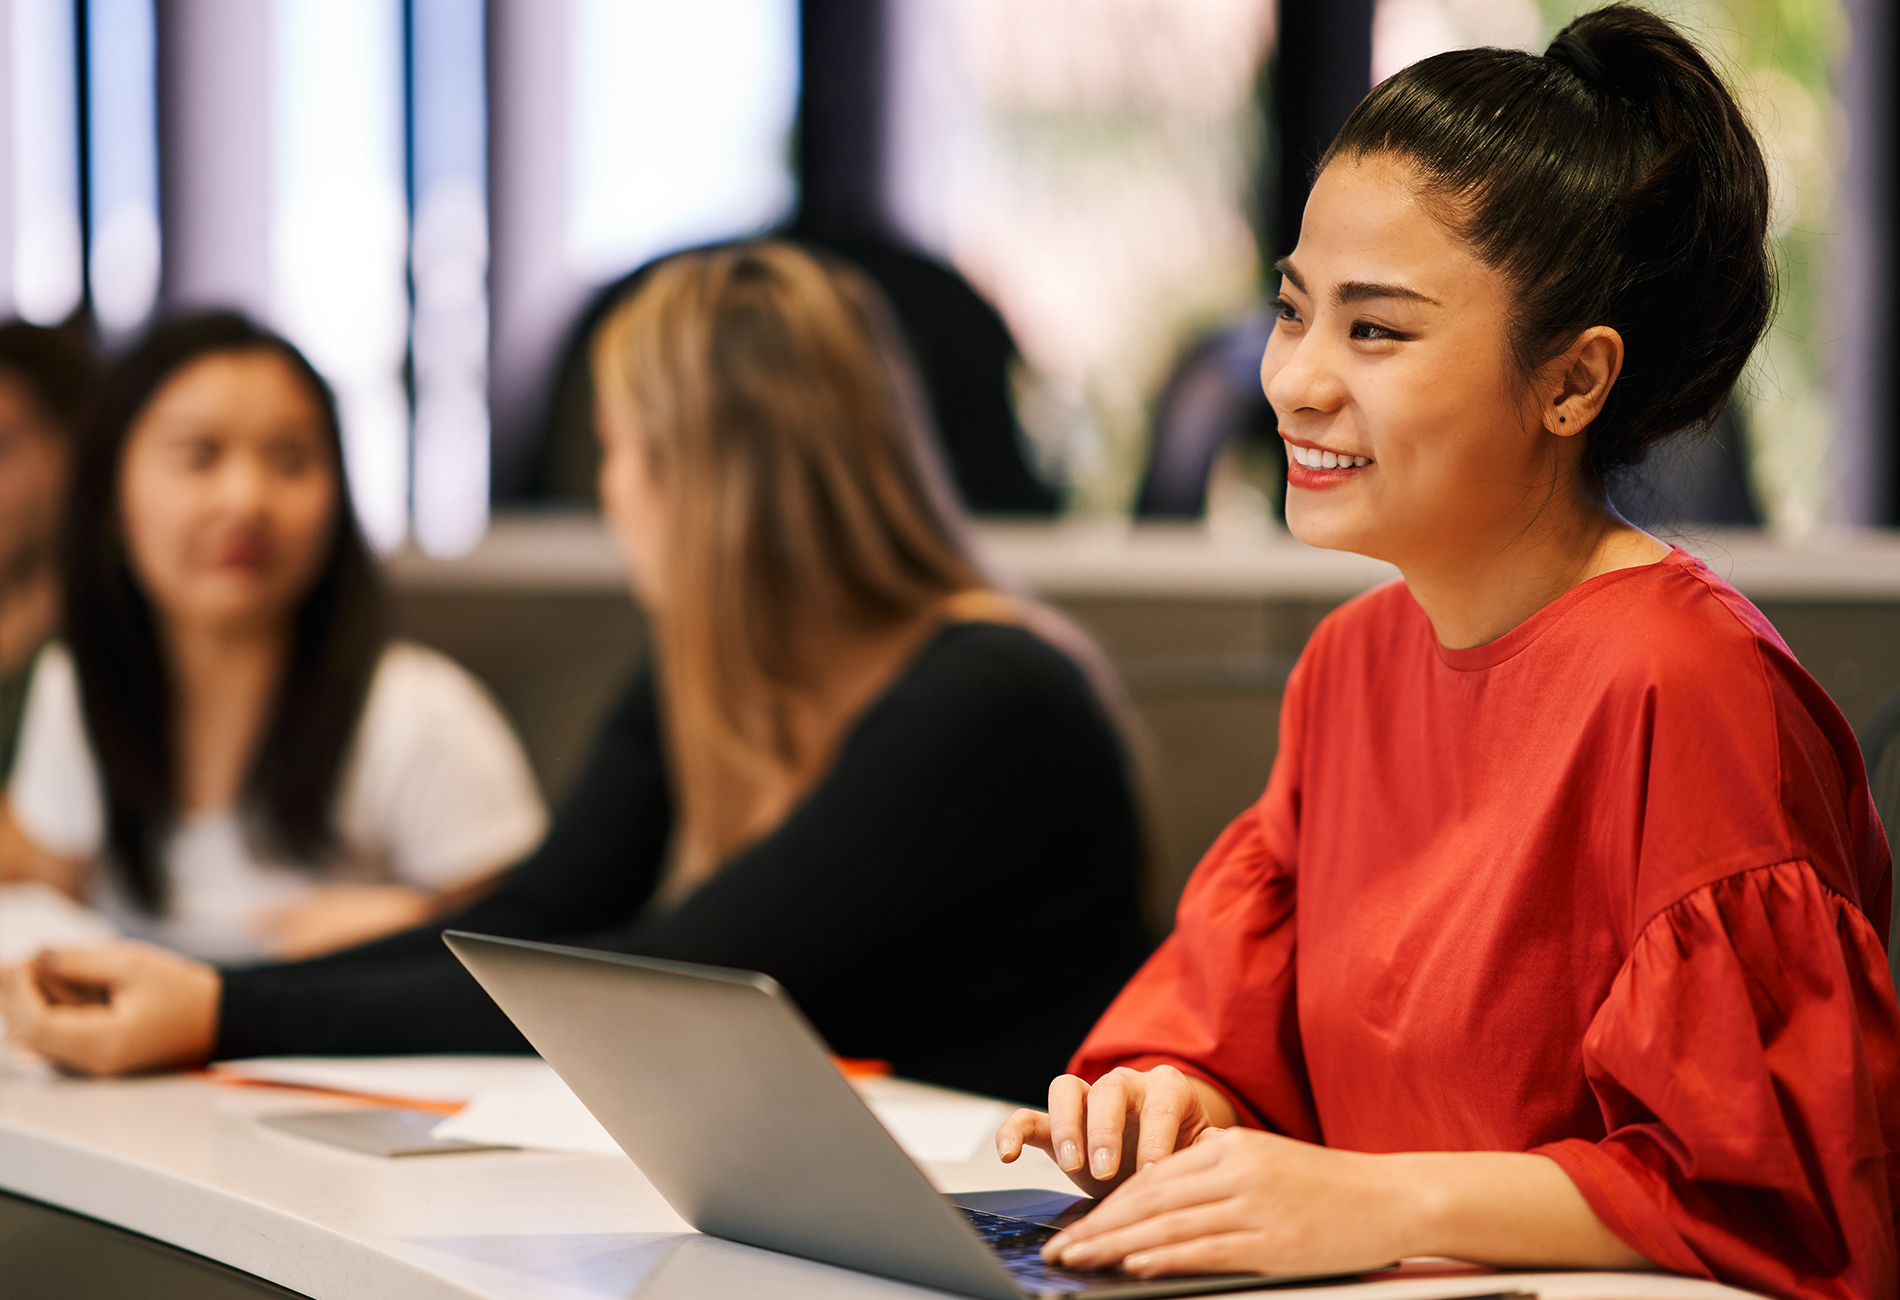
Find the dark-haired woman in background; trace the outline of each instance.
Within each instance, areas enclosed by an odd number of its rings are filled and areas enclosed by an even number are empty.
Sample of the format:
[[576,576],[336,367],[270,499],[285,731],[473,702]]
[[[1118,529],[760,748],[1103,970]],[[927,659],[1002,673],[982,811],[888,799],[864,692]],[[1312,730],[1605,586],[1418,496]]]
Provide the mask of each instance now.
[[223,959],[313,954],[412,925],[473,890],[529,850],[545,831],[546,815],[517,742],[488,697],[466,673],[435,652],[386,640],[377,576],[350,509],[334,405],[326,386],[289,343],[222,313],[161,326],[111,376],[76,469],[65,537],[65,641],[43,651],[29,698],[9,804],[15,824],[0,875],[51,882],[96,906],[125,931],[198,956]]
[[[768,972],[784,984],[836,1052],[886,1060],[902,1074],[1007,1097],[1031,1098],[1147,952],[1137,901],[1139,838],[1132,791],[1096,650],[1044,605],[999,591],[973,556],[930,449],[914,379],[876,291],[856,273],[782,242],[685,253],[658,265],[597,331],[593,349],[603,508],[653,630],[654,658],[612,714],[548,840],[489,896],[445,922],[462,928]],[[103,1074],[245,1054],[526,1051],[521,1035],[443,947],[439,923],[313,962],[223,972],[134,946],[62,952],[0,981],[9,1031],[66,1066]],[[997,1028],[997,1001],[1032,1003],[1037,1015]],[[106,1005],[62,1004],[71,982],[95,986]],[[1033,935],[1009,922],[1037,907]],[[1079,928],[1081,942],[1053,941],[1063,924]]]
[[1290,258],[1261,375],[1291,455],[1288,524],[1303,541],[1392,560],[1404,577],[1339,609],[1317,630],[1286,690],[1277,763],[1265,795],[1213,847],[1182,898],[1176,931],[1107,1013],[1050,1091],[1050,1113],[1017,1112],[997,1136],[1005,1160],[1037,1144],[1106,1202],[1047,1248],[1064,1263],[1167,1272],[1352,1270],[1423,1254],[1521,1266],[1658,1267],[1791,1297],[1893,1297],[1900,1110],[1900,1018],[1883,951],[1892,873],[1852,731],[1761,614],[1699,562],[1627,525],[1605,498],[1604,477],[1677,431],[1706,427],[1730,392],[1771,312],[1766,167],[1741,113],[1698,50],[1658,17],[1616,6],[1575,20],[1543,55],[1478,49],[1426,59],[1385,82],[1354,112],[1325,158]]
[[[3,794],[15,753],[19,722],[37,653],[57,629],[59,608],[57,556],[60,515],[72,453],[84,410],[93,397],[94,369],[91,355],[76,331],[51,329],[16,321],[0,325],[0,790]],[[0,810],[0,838],[6,834],[4,810]]]

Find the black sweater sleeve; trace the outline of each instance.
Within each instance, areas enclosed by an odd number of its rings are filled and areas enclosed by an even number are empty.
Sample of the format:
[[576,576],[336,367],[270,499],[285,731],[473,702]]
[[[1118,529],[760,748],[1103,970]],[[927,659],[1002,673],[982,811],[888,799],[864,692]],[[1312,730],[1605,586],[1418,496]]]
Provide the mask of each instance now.
[[[781,981],[837,1053],[889,1060],[901,1074],[1033,1102],[1146,951],[1137,904],[1138,835],[1123,754],[1092,693],[1068,658],[1020,628],[970,624],[947,628],[853,730],[828,776],[771,836],[741,854],[672,910],[641,912],[653,880],[603,906],[599,894],[553,898],[505,889],[454,924],[503,934],[553,936],[550,920],[583,916],[566,937],[589,946],[768,972]],[[227,977],[220,1050],[289,1052],[507,1050],[521,1043],[497,1012],[476,1013],[480,991],[445,951],[238,972]],[[577,872],[568,883],[585,888],[592,877]]]
[[429,1052],[516,1052],[528,1050],[526,1042],[447,951],[439,936],[445,928],[530,938],[580,934],[630,920],[656,889],[673,817],[661,747],[655,686],[650,670],[643,669],[611,711],[560,814],[536,852],[506,874],[496,889],[452,916],[354,948],[303,962],[225,971],[216,1056],[222,1059],[271,1054],[395,1054]]

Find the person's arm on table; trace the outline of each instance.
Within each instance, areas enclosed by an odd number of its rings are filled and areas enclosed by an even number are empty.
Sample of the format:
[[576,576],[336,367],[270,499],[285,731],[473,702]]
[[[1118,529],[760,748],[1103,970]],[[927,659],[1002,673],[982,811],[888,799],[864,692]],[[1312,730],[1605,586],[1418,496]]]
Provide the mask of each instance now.
[[10,1034],[56,1062],[97,1076],[198,1064],[208,1056],[215,1035],[221,979],[216,968],[145,943],[122,942],[106,946],[45,953],[32,962],[0,970],[0,1009]]
[[[1050,1113],[1018,1110],[997,1134],[999,1156],[1012,1163],[1027,1145],[1051,1152],[1086,1193],[1107,1196],[1099,1208],[1046,1244],[1044,1256],[1067,1267],[1121,1267],[1139,1276],[1202,1272],[1318,1273],[1374,1268],[1408,1256],[1441,1255],[1504,1266],[1640,1268],[1650,1264],[1602,1225],[1561,1167],[1541,1155],[1514,1153],[1365,1153],[1342,1151],[1234,1125],[1238,1117],[1221,1092],[1205,1082],[1165,1064],[1149,1071],[1115,1070],[1091,1086],[1071,1075],[1052,1084]],[[1088,1169],[1070,1166],[1082,1149],[1089,1153]]]
[[[117,1074],[195,1064],[212,1057],[276,1054],[361,1054],[443,1051],[525,1051],[525,1041],[441,944],[440,929],[456,927],[528,938],[583,931],[630,918],[654,888],[670,819],[650,675],[642,672],[610,716],[563,813],[536,854],[459,913],[357,948],[303,962],[225,971],[138,944],[108,965],[119,944],[85,954],[59,954],[6,974],[6,998],[27,1008],[8,1020],[11,1036],[68,1068],[91,1074]],[[38,987],[51,977],[82,983],[103,975],[83,1006]],[[207,997],[211,1031],[200,1032]]]

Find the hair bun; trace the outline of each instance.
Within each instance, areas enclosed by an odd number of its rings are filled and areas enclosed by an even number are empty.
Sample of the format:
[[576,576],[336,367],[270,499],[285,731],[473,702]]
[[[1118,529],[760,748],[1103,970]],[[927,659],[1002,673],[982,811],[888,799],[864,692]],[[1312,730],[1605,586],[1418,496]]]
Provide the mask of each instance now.
[[1586,86],[1606,96],[1630,100],[1643,100],[1653,93],[1658,76],[1679,60],[1671,55],[1687,42],[1668,22],[1655,14],[1630,4],[1616,4],[1578,16],[1553,39],[1544,57],[1572,71]]
[[1545,57],[1567,68],[1588,86],[1605,94],[1614,94],[1616,88],[1609,69],[1584,32],[1579,34],[1574,23],[1558,34],[1545,52]]

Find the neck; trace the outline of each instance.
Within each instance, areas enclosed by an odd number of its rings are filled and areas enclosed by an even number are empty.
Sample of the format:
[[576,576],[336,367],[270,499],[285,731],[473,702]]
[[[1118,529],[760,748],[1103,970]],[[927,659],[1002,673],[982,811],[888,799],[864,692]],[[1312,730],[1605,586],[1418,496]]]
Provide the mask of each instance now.
[[59,596],[55,570],[48,556],[39,556],[0,573],[0,674],[9,675],[19,670],[54,632],[58,619]]
[[261,623],[169,623],[164,632],[177,708],[175,719],[180,791],[185,811],[223,810],[236,806],[266,724],[290,648],[290,630],[280,620]]
[[1601,494],[1578,493],[1568,502],[1551,501],[1527,519],[1514,516],[1475,538],[1468,536],[1444,552],[1397,562],[1408,587],[1430,621],[1441,644],[1450,649],[1473,648],[1501,637],[1573,588],[1603,573],[1658,562],[1670,549],[1626,522]]

